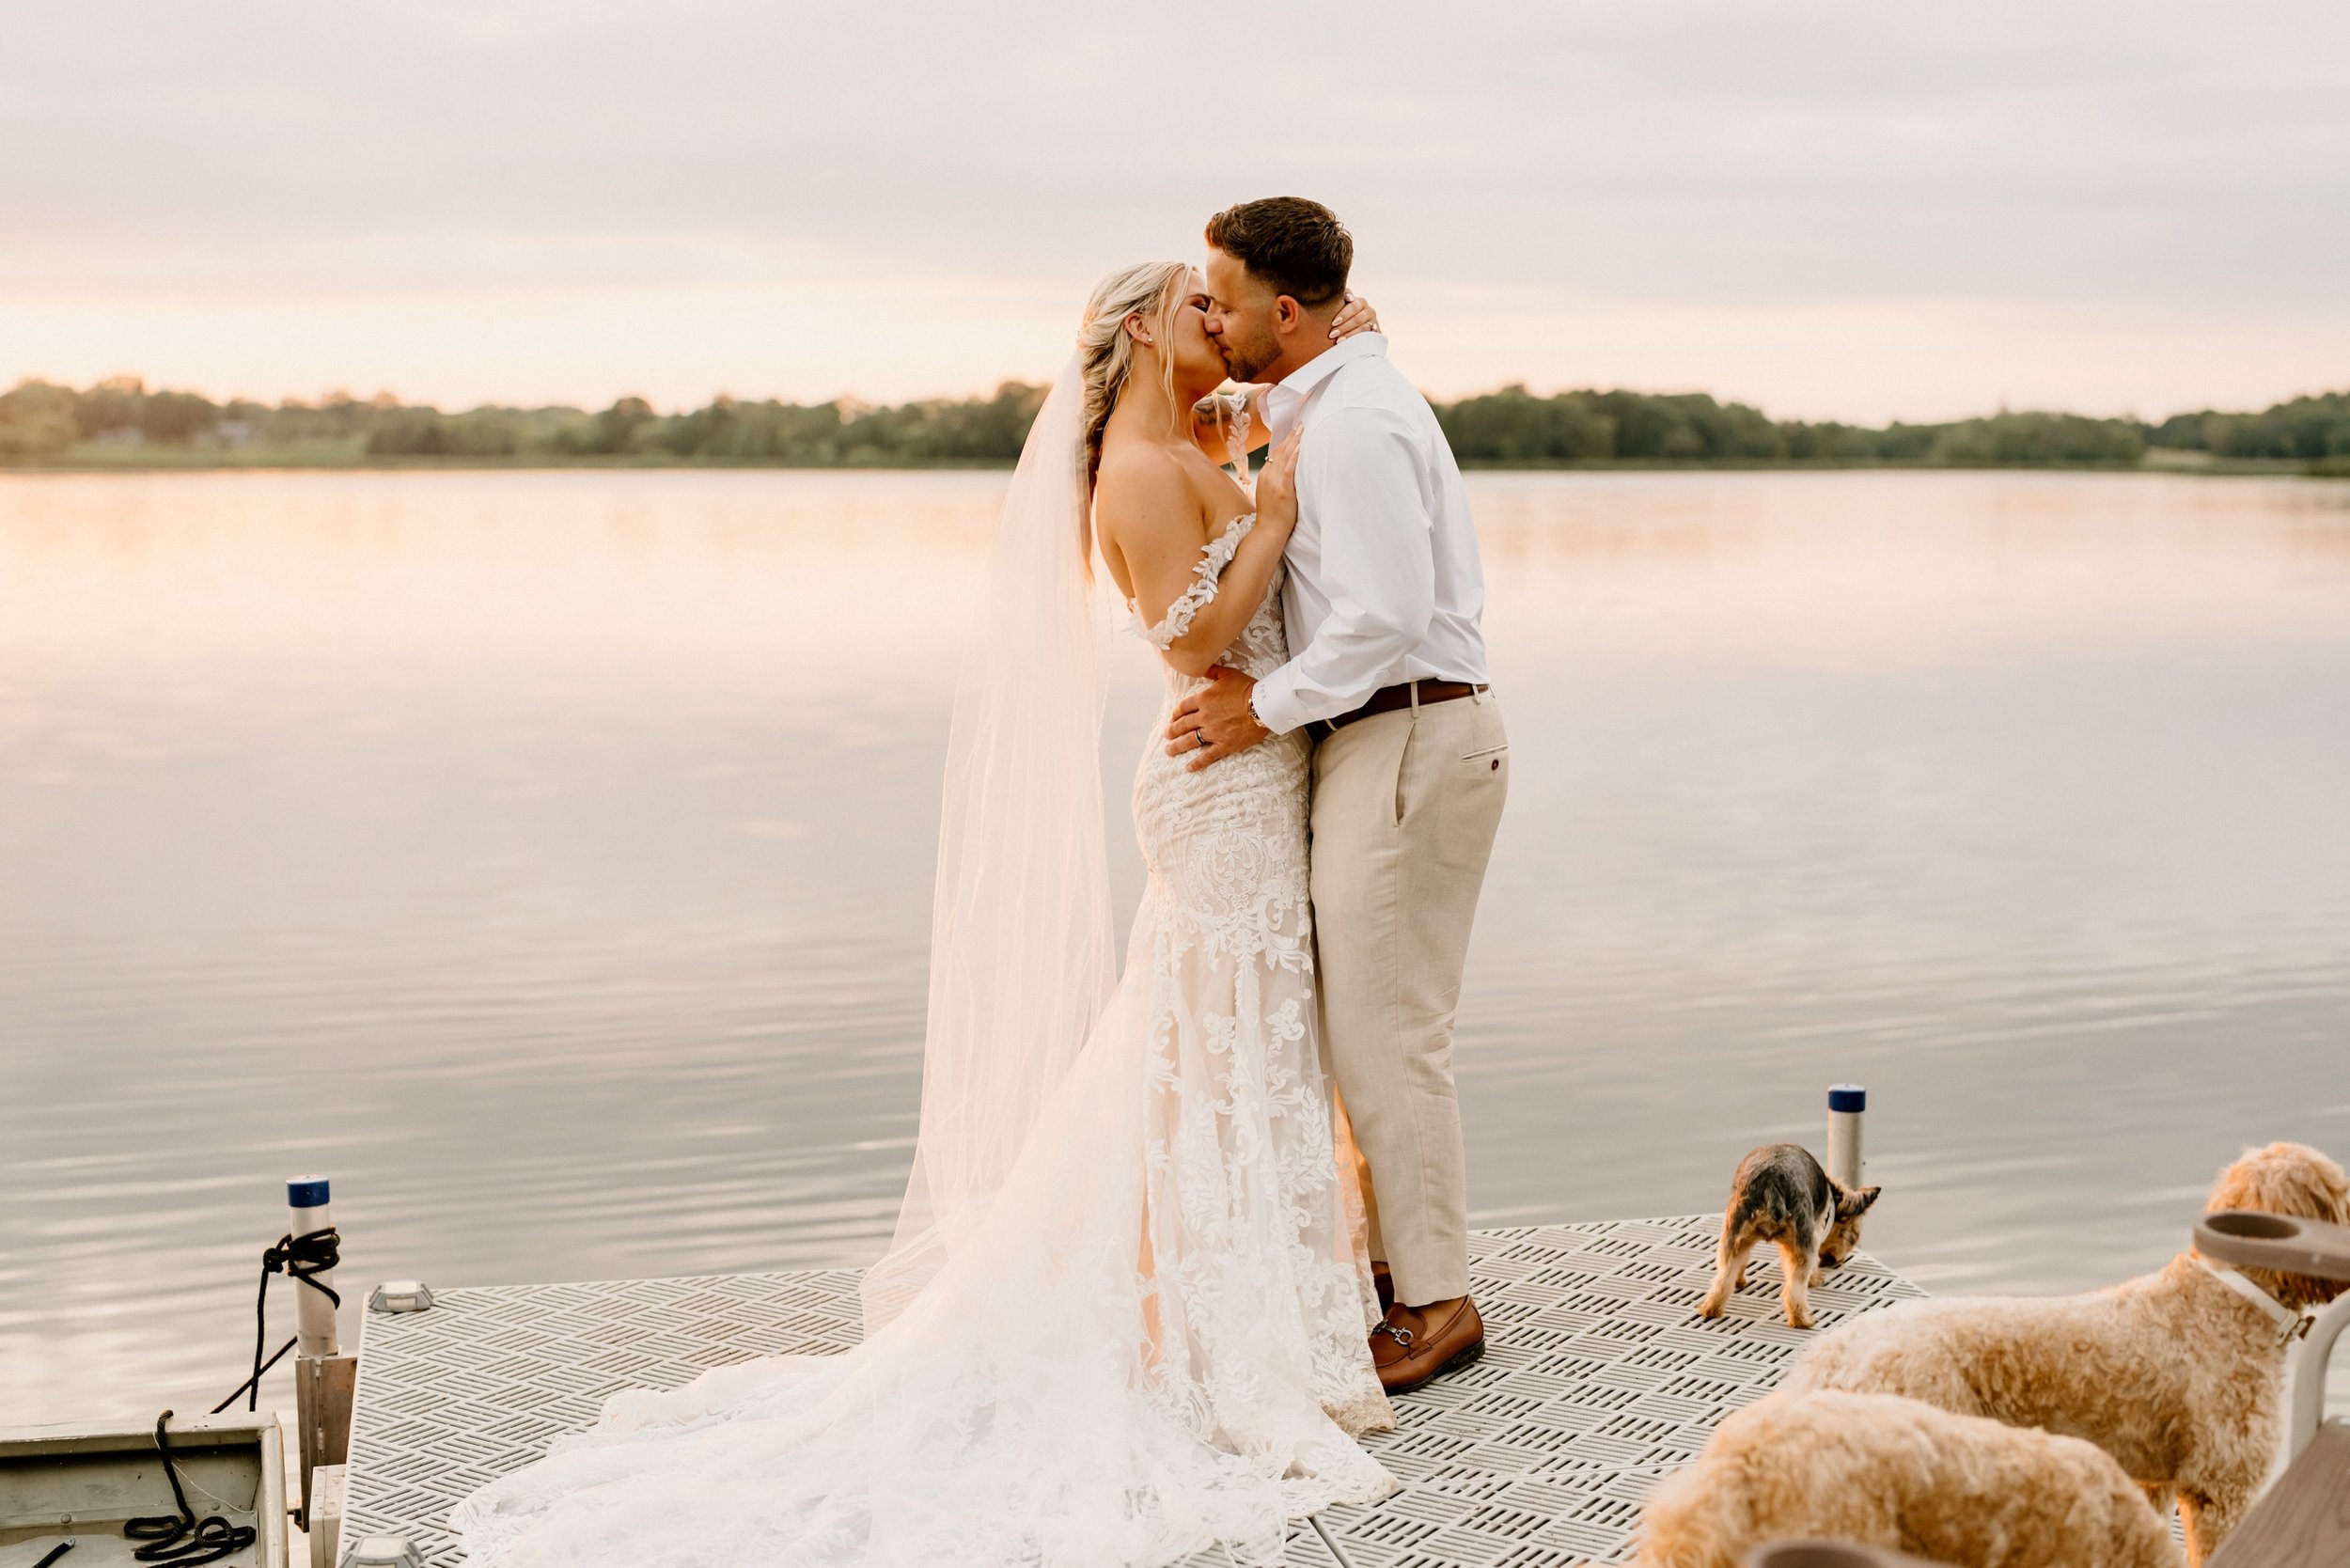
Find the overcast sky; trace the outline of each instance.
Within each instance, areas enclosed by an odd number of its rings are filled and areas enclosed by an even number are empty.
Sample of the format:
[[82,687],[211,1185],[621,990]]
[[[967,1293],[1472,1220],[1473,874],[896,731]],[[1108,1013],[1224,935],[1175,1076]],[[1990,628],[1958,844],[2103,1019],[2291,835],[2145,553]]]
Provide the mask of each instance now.
[[1909,3],[1899,0],[1574,0],[1192,8],[1058,0],[808,6],[790,0],[405,0],[398,6],[205,0],[8,0],[0,50],[0,381],[114,374],[263,398],[388,388],[415,400],[698,403],[714,391],[805,399],[959,394],[1056,369],[1093,278],[1136,258],[1197,256],[1204,217],[1234,198],[1294,192],[1333,204],[1357,235],[1356,284],[1382,306],[1402,367],[1440,396],[1509,383],[1708,390],[1790,416],[1933,418],[2011,404],[2154,415],[2350,385],[2350,7],[2342,0]]

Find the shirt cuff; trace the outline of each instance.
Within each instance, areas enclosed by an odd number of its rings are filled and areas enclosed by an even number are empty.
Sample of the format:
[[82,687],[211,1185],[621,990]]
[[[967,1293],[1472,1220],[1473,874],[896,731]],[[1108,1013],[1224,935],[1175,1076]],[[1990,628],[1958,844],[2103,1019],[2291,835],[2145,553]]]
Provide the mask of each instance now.
[[1252,713],[1260,724],[1274,735],[1285,734],[1302,727],[1308,719],[1299,710],[1289,667],[1284,666],[1255,684],[1249,700]]

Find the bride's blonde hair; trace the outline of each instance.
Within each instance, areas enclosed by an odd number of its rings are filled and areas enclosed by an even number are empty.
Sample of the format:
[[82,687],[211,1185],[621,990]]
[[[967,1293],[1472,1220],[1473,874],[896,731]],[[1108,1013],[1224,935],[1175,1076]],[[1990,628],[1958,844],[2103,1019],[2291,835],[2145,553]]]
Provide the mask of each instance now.
[[1174,396],[1173,324],[1191,268],[1189,262],[1144,262],[1115,272],[1098,284],[1088,303],[1078,336],[1083,386],[1082,425],[1085,445],[1087,492],[1089,497],[1098,472],[1106,423],[1133,370],[1135,342],[1123,326],[1128,318],[1140,312],[1152,339],[1161,350],[1159,356],[1170,402]]

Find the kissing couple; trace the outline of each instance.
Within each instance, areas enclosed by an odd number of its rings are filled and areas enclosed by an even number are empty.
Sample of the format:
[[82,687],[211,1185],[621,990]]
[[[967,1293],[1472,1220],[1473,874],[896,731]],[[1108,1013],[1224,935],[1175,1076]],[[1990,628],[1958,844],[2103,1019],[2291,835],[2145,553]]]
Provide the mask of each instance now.
[[[863,1279],[866,1340],[847,1355],[772,1356],[713,1370],[681,1389],[615,1395],[596,1426],[465,1499],[451,1520],[478,1568],[1089,1568],[1167,1563],[1218,1543],[1243,1563],[1279,1564],[1290,1520],[1386,1495],[1396,1483],[1355,1439],[1395,1424],[1387,1398],[1476,1358],[1485,1339],[1468,1287],[1463,1139],[1449,1065],[1452,1024],[1475,906],[1508,787],[1507,738],[1485,670],[1480,566],[1462,478],[1428,403],[1389,362],[1374,312],[1347,292],[1354,241],[1327,207],[1287,196],[1235,205],[1208,223],[1206,265],[1157,261],[1118,271],[1093,291],[1071,358],[1038,414],[1007,494],[978,637],[966,651],[948,745],[917,1147],[891,1250]],[[1165,668],[1167,700],[1144,745],[1131,803],[1148,881],[1119,969],[1103,830],[1097,631],[1106,579]],[[1251,494],[1250,452],[1271,447]]]

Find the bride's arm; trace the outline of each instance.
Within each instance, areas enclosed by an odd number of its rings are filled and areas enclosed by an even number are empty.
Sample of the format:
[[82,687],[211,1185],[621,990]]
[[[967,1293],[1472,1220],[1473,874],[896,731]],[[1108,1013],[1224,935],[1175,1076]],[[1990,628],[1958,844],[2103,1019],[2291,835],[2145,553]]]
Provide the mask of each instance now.
[[[1266,385],[1257,384],[1237,384],[1230,390],[1214,394],[1194,406],[1194,440],[1214,462],[1240,463],[1246,454],[1265,446],[1269,436],[1261,408]],[[1363,331],[1382,331],[1375,308],[1365,297],[1350,293],[1340,313],[1334,317],[1329,330],[1333,338],[1340,340]]]
[[1105,471],[1095,513],[1105,541],[1117,549],[1131,584],[1137,612],[1168,665],[1188,675],[1202,676],[1218,662],[1263,600],[1297,516],[1293,475],[1297,444],[1294,433],[1269,461],[1260,480],[1256,518],[1233,546],[1225,545],[1226,525],[1203,545],[1198,491],[1171,459],[1135,464],[1115,475]]

